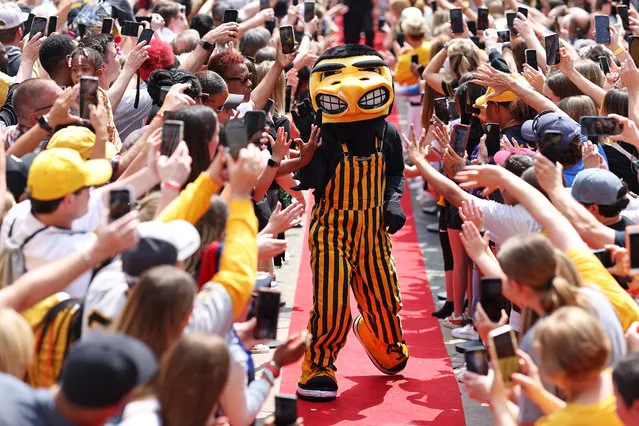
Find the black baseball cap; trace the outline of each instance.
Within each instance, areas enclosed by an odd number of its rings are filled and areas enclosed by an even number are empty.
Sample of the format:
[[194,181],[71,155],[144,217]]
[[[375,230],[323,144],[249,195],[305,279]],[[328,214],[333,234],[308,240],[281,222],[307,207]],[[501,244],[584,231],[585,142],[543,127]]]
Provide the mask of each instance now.
[[30,153],[20,158],[13,155],[8,155],[6,158],[6,172],[7,186],[9,190],[13,195],[15,200],[18,201],[26,189],[28,174],[32,163],[37,154],[38,153]]
[[71,348],[65,361],[61,376],[61,391],[70,402],[80,407],[87,408],[104,408],[112,406],[118,403],[135,388],[151,379],[155,375],[157,368],[156,358],[151,350],[141,341],[121,333],[101,333],[96,335],[92,335],[78,342]]

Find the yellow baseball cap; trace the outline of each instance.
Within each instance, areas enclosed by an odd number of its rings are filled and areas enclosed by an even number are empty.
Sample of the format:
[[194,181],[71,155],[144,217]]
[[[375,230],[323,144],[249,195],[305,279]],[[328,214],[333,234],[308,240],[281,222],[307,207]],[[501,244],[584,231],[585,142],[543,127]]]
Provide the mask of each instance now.
[[[90,160],[95,142],[96,136],[90,129],[80,126],[68,126],[57,131],[51,138],[47,145],[47,149],[60,148],[69,148],[78,151],[84,160]],[[116,154],[115,147],[110,143],[106,143],[106,158],[109,159],[113,158]]]
[[511,102],[519,98],[515,93],[510,91],[506,91],[499,94],[495,96],[488,100],[487,97],[496,91],[490,86],[487,90],[486,94],[481,96],[476,99],[475,105],[480,106],[485,104],[488,102]]
[[113,170],[109,161],[104,159],[85,161],[77,151],[67,148],[54,148],[45,150],[36,156],[30,168],[27,183],[27,189],[31,198],[41,201],[52,201],[73,193],[85,187],[96,186],[104,184],[111,178]]

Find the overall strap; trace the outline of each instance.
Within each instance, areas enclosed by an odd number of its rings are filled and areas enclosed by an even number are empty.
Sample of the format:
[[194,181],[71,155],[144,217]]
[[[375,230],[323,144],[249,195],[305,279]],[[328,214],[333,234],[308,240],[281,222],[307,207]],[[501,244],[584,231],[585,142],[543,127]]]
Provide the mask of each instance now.
[[386,132],[388,124],[386,121],[384,124],[384,129],[383,127],[381,138],[378,137],[376,138],[377,144],[376,148],[378,153],[384,152],[383,151],[384,144]]

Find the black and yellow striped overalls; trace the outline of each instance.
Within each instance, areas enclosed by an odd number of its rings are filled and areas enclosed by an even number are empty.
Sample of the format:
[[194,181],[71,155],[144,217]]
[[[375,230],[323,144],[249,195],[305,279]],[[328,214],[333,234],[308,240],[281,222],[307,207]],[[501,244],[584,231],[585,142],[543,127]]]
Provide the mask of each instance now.
[[326,188],[324,197],[313,207],[309,233],[309,241],[314,290],[313,297],[313,309],[310,314],[308,329],[314,339],[305,356],[302,375],[308,375],[313,366],[334,368],[334,363],[340,350],[344,346],[352,320],[349,301],[349,284],[352,288],[358,305],[366,324],[381,341],[392,344],[403,340],[400,317],[401,299],[395,263],[391,255],[391,240],[384,226],[383,208],[386,176],[383,150],[384,138],[376,138],[376,152],[367,157],[355,157],[349,154],[347,146],[342,144],[343,156]]

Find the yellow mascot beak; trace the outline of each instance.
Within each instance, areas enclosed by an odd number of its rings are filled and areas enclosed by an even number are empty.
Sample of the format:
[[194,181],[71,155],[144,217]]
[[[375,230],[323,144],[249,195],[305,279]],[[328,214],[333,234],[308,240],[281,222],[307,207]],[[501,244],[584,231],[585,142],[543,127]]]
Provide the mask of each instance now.
[[326,59],[318,62],[312,70],[309,87],[312,104],[315,110],[322,110],[322,123],[344,123],[374,119],[388,115],[394,99],[394,95],[391,71],[384,60],[376,56],[356,56],[338,59]]

